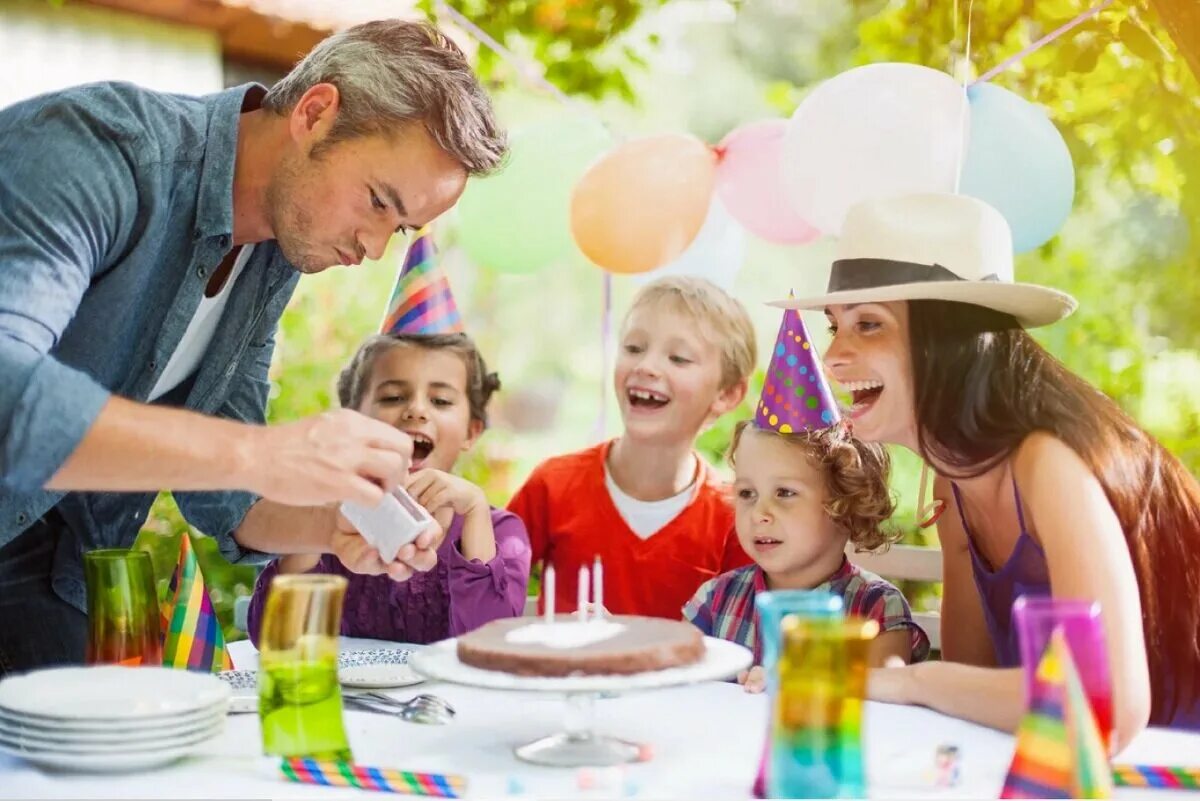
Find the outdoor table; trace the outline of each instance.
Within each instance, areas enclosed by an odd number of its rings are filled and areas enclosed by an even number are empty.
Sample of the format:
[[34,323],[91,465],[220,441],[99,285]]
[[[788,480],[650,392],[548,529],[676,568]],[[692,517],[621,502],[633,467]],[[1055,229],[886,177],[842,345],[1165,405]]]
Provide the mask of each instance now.
[[[635,797],[660,799],[749,798],[766,731],[767,699],[728,682],[711,682],[599,699],[595,708],[600,731],[650,745],[650,759],[620,768],[596,770],[582,783],[579,769],[556,769],[525,764],[512,755],[514,747],[561,729],[565,702],[554,694],[498,691],[429,682],[388,692],[400,699],[425,691],[446,698],[459,713],[449,726],[411,724],[389,716],[346,710],[346,725],[357,763],[415,771],[464,774],[469,798],[540,797]],[[288,783],[275,772],[276,763],[261,756],[258,718],[255,714],[230,714],[223,734],[205,744],[194,756],[160,769],[137,774],[93,775],[45,772],[12,757],[0,756],[0,796],[20,798],[328,798],[382,796],[364,791]],[[997,798],[1012,754],[1014,737],[921,708],[871,703],[866,704],[865,746],[870,796],[882,798]],[[1200,763],[1200,734],[1150,728],[1119,756],[1121,762],[1191,765]],[[961,777],[957,787],[937,787],[933,762],[939,744],[957,745],[961,754]],[[1200,793],[1117,788],[1117,798],[1156,797],[1166,801],[1200,797]],[[234,643],[231,649],[237,669],[255,669],[258,657],[248,643]],[[378,641],[345,639],[344,649],[381,647]]]

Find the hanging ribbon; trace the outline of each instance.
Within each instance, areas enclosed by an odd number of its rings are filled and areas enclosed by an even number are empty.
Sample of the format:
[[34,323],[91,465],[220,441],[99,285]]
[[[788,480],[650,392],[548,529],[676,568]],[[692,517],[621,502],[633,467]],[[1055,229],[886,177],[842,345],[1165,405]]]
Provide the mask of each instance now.
[[1043,47],[1079,25],[1098,14],[1112,4],[1113,0],[1104,0],[1106,1],[1083,13],[1037,40],[1028,46],[999,64],[978,78],[971,85],[986,82],[1013,66],[1031,53]]

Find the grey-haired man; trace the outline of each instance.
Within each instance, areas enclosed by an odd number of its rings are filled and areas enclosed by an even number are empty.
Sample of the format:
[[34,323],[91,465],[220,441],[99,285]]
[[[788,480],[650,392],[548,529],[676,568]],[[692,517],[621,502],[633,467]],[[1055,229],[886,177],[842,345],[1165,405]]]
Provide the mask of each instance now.
[[392,234],[425,224],[455,204],[469,176],[494,169],[506,148],[487,97],[457,47],[429,25],[384,20],[359,26],[325,40],[271,91],[252,84],[198,99],[152,92],[127,84],[94,84],[32,99],[0,111],[0,591],[0,673],[82,659],[87,627],[80,555],[87,549],[131,545],[158,489],[172,489],[188,522],[213,536],[231,561],[273,552],[337,552],[352,569],[403,578],[434,563],[434,537],[426,537],[387,566],[360,538],[337,531],[336,500],[372,501],[406,474],[412,448],[405,434],[347,409],[276,427],[263,425],[276,325],[300,275],[381,256]]

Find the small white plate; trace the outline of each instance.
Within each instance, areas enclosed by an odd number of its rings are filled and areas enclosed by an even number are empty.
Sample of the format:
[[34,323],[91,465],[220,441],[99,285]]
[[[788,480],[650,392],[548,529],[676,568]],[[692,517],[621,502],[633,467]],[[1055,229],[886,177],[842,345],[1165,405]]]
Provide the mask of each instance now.
[[0,710],[20,716],[39,717],[57,721],[140,720],[197,712],[225,704],[230,696],[230,688],[210,674],[159,667],[125,667],[108,665],[104,666],[49,668],[0,680]]
[[136,745],[143,744],[155,745],[163,740],[205,730],[223,723],[225,714],[221,711],[201,718],[182,719],[166,727],[95,728],[48,727],[0,717],[0,739],[23,739],[30,742],[43,741],[50,746],[67,743],[105,743],[116,742]]
[[111,740],[105,742],[79,741],[63,738],[55,740],[20,734],[0,734],[0,745],[24,754],[28,753],[79,754],[85,755],[98,754],[126,754],[131,752],[152,751],[177,748],[202,742],[220,734],[224,727],[224,717],[200,729],[176,733],[149,741]]
[[72,720],[26,715],[0,710],[0,724],[24,728],[45,733],[90,733],[109,734],[119,736],[144,734],[163,734],[182,727],[196,727],[207,721],[223,717],[226,710],[226,702],[202,710],[184,715],[176,715],[136,719],[76,719]]
[[402,687],[416,684],[426,681],[424,677],[416,673],[408,663],[413,652],[406,649],[392,648],[345,652],[339,656],[339,681],[344,686],[362,689],[382,689]]
[[86,773],[126,773],[142,771],[172,763],[195,752],[203,745],[203,741],[183,746],[151,751],[135,751],[119,754],[85,754],[54,752],[26,752],[0,743],[0,753],[6,753],[40,767],[67,772]]

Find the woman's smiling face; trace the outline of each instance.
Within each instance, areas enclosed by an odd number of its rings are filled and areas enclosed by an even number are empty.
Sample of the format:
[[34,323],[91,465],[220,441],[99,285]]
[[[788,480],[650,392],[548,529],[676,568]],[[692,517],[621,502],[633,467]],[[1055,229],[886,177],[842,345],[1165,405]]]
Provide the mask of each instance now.
[[917,434],[909,327],[909,307],[906,301],[895,302],[829,306],[825,311],[833,338],[824,358],[828,371],[843,389],[851,394],[853,404],[849,413],[856,435],[867,441],[900,444],[916,450]]

